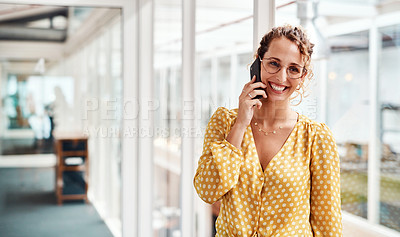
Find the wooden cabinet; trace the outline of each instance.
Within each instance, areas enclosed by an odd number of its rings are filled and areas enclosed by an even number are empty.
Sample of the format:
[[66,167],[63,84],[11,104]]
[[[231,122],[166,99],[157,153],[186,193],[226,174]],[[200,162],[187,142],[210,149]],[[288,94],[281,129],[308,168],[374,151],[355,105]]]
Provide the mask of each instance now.
[[55,147],[57,160],[56,167],[56,181],[55,186],[57,202],[58,206],[62,204],[64,200],[84,200],[88,202],[87,196],[89,167],[88,146],[88,138],[83,136],[79,136],[71,134],[66,134],[62,135],[55,135]]

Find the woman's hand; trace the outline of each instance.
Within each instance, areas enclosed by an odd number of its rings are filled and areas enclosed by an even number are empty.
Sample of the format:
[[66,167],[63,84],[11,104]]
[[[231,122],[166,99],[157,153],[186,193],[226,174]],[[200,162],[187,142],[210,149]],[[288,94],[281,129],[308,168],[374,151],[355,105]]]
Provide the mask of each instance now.
[[258,99],[251,99],[258,95],[262,95],[265,99],[267,96],[265,90],[254,90],[260,87],[264,89],[267,88],[265,84],[261,82],[254,83],[256,78],[255,75],[250,82],[245,85],[239,98],[239,104],[238,115],[235,123],[226,138],[227,141],[236,147],[240,149],[243,137],[243,136],[247,127],[250,123],[252,119],[254,111],[255,106],[260,109],[262,105],[261,101]]
[[261,108],[262,104],[260,100],[258,99],[252,99],[258,95],[262,95],[264,99],[268,97],[267,96],[265,90],[255,90],[255,88],[259,88],[260,87],[264,89],[267,87],[264,83],[260,82],[254,83],[256,79],[255,75],[250,82],[246,83],[239,98],[239,103],[238,114],[236,122],[236,124],[246,127],[249,125],[252,119],[254,111],[255,105],[259,109]]

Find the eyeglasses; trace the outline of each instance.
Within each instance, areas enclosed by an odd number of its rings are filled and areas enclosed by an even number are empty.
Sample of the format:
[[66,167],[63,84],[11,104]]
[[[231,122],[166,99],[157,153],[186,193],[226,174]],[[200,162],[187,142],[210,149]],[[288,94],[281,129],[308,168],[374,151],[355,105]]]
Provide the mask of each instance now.
[[[267,58],[262,60],[260,57],[260,60],[266,72],[270,74],[274,74],[280,71],[282,67],[279,61],[273,58]],[[306,68],[302,67],[298,65],[291,65],[286,67],[286,72],[287,76],[291,79],[297,79],[301,78],[307,71]]]

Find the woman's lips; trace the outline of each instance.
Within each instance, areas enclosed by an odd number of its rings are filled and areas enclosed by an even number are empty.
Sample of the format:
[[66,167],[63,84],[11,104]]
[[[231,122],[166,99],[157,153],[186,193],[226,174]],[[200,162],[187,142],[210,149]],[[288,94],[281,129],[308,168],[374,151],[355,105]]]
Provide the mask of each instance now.
[[272,82],[268,82],[270,86],[275,93],[279,93],[280,94],[284,92],[288,87],[282,85],[278,85],[278,84]]

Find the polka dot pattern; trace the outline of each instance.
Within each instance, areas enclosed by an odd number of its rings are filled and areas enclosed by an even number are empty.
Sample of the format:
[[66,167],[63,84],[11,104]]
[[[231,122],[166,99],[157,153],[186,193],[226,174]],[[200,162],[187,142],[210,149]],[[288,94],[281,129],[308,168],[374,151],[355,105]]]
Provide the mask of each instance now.
[[203,153],[199,160],[197,171],[194,180],[194,186],[200,198],[210,204],[218,200],[222,200],[220,214],[216,222],[217,236],[338,236],[342,236],[342,221],[340,205],[340,168],[339,159],[335,142],[329,128],[324,124],[315,122],[302,115],[282,148],[274,157],[263,172],[260,165],[250,125],[246,130],[241,147],[237,148],[225,140],[237,117],[237,109],[231,110],[220,107],[212,116],[207,127],[204,142]]

